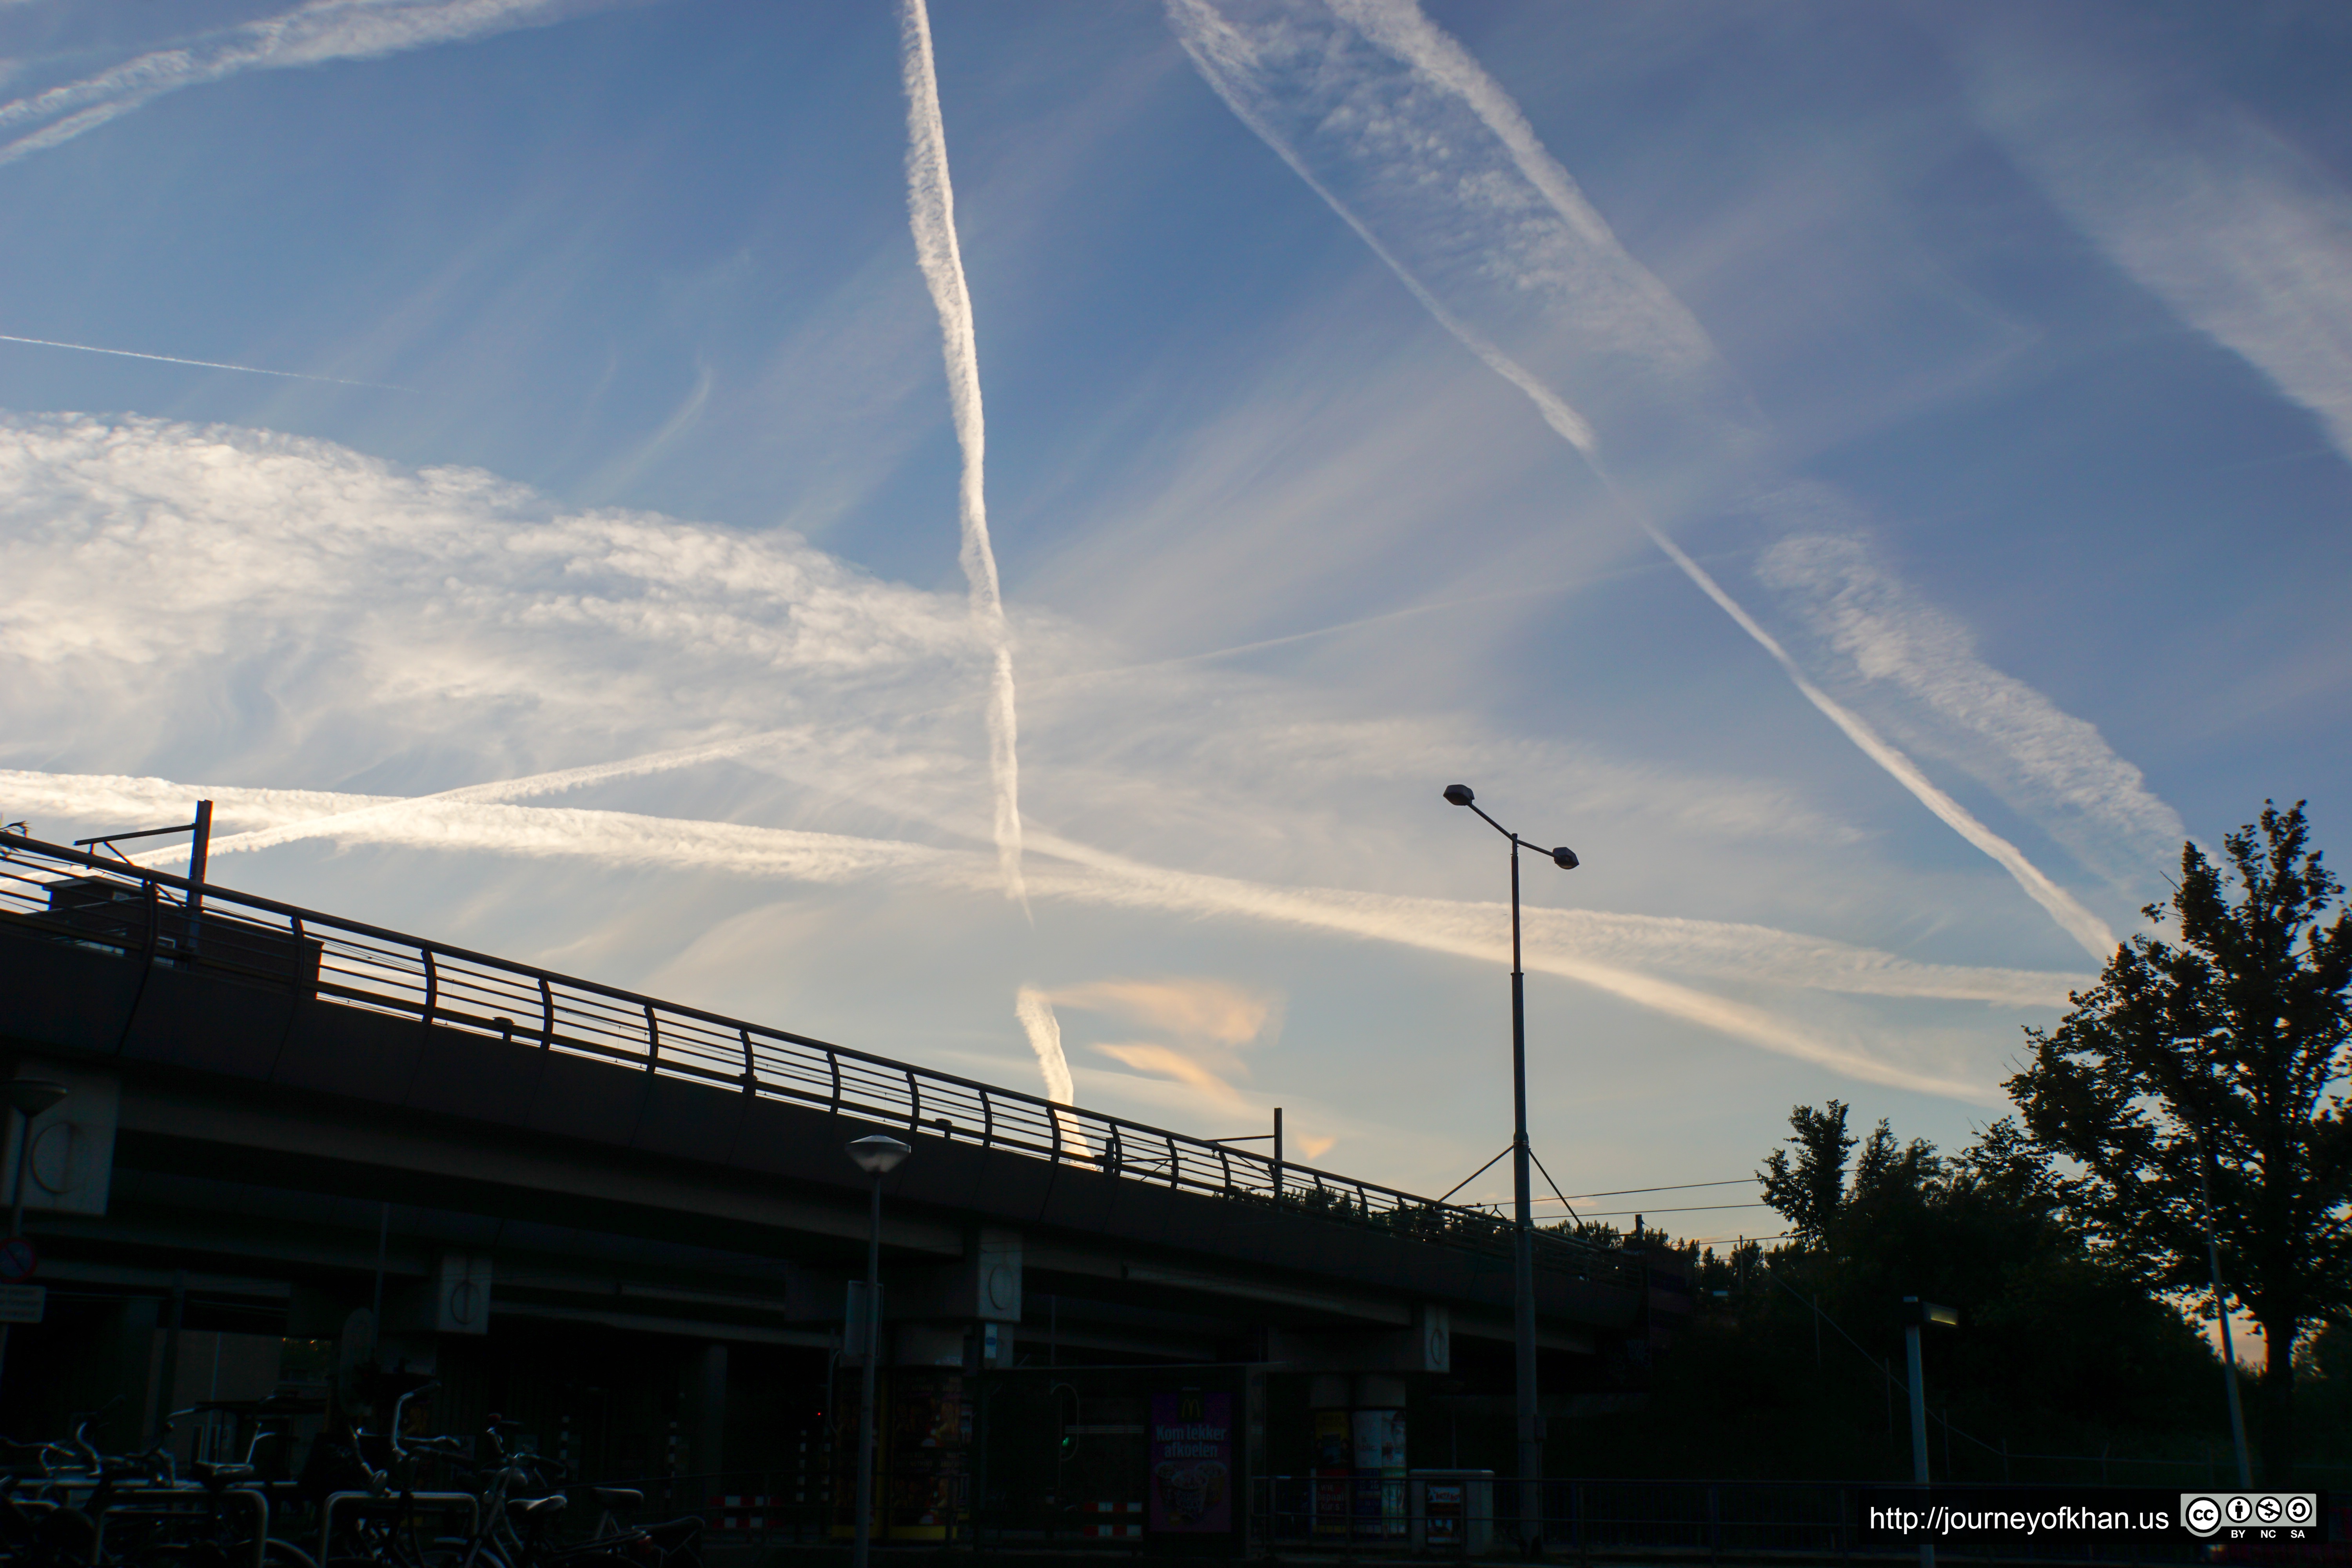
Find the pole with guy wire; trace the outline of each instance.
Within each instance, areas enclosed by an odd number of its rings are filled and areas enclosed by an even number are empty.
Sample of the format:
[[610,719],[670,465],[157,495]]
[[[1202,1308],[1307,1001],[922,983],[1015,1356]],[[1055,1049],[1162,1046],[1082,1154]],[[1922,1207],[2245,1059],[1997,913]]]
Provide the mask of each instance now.
[[[1510,841],[1512,1058],[1514,1098],[1513,1178],[1516,1216],[1514,1257],[1515,1407],[1518,1474],[1521,1478],[1519,1515],[1521,1546],[1530,1556],[1542,1552],[1542,1435],[1538,1406],[1537,1356],[1533,1269],[1531,1153],[1528,1131],[1524,984],[1522,954],[1518,851],[1524,841],[1475,805],[1475,792],[1467,785],[1451,784],[1442,792],[1447,803],[1470,809]],[[1545,851],[1564,871],[1575,869],[1580,862],[1573,851],[1562,846]]]

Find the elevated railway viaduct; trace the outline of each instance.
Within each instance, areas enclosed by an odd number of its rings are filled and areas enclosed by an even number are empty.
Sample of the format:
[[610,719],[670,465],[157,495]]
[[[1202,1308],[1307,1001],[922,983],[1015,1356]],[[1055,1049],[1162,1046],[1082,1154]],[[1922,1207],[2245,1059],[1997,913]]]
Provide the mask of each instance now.
[[[147,1437],[173,1405],[274,1385],[313,1431],[367,1405],[373,1367],[438,1379],[434,1425],[460,1432],[495,1408],[523,1421],[541,1446],[608,1476],[761,1472],[815,1508],[839,1433],[845,1296],[864,1260],[866,1189],[843,1146],[881,1130],[916,1151],[886,1182],[882,1236],[892,1531],[922,1538],[974,1515],[1141,1504],[1153,1466],[1155,1413],[1224,1411],[1234,1492],[1267,1475],[1348,1465],[1367,1409],[1411,1465],[1507,1465],[1511,1254],[1492,1215],[822,1042],[19,837],[0,841],[0,1054],[72,1091],[31,1125],[28,1229],[41,1252],[42,1321],[16,1328],[0,1392],[0,1431],[37,1434],[95,1408],[120,1446]],[[1642,1259],[1544,1236],[1536,1279],[1548,1409],[1588,1407],[1638,1385],[1661,1296]]]

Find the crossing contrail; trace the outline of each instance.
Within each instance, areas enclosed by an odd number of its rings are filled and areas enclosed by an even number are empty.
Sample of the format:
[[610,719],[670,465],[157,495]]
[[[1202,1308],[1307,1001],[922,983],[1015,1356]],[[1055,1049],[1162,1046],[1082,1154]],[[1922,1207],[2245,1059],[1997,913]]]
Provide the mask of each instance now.
[[1615,479],[1590,424],[1534,374],[1427,296],[1425,290],[1366,236],[1439,321],[1484,363],[1528,397],[1549,426],[1579,450],[1612,496],[1676,568],[1770,658],[1802,696],[1864,754],[1948,827],[2005,870],[2023,892],[2095,959],[2105,960],[2118,945],[2110,927],[2040,869],[2016,845],[2000,836],[1927,776],[1911,757],[1811,679],[1788,650],[1696,561],[1673,541]]
[[960,489],[961,561],[967,580],[973,624],[992,650],[993,666],[986,718],[994,803],[994,836],[1006,896],[1028,907],[1022,864],[1022,826],[1018,795],[1017,718],[1010,638],[986,517],[983,478],[984,422],[972,310],[954,222],[953,199],[925,0],[902,0],[900,65],[908,104],[907,167],[909,215],[919,264],[941,322],[943,355],[954,424],[963,459]]
[[180,357],[0,333],[0,342],[42,346],[163,363],[326,383],[335,384],[384,390],[407,391],[412,389],[400,386],[315,374]]
[[[1715,353],[1697,321],[1615,240],[1500,87],[1411,0],[1276,1],[1253,9],[1256,27],[1233,20],[1234,0],[1165,0],[1173,30],[1213,91],[1350,226],[1433,318],[1493,372],[1525,394],[1551,429],[1580,452],[1603,486],[1679,570],[1769,655],[1809,702],[1932,814],[2001,867],[2069,935],[2096,958],[2111,954],[2116,942],[2105,924],[1928,778],[1911,758],[1805,672],[1786,647],[1660,529],[1638,497],[1641,473],[1656,468],[1664,454],[1740,465],[1745,423],[1728,411]],[[1604,395],[1601,385],[1564,388],[1517,350],[1504,351],[1496,323],[1520,333],[1564,333],[1584,360],[1607,363],[1668,416],[1652,416],[1646,455],[1607,457],[1596,424],[1569,396]],[[1360,203],[1340,191],[1336,179],[1352,169],[1371,188]],[[1350,28],[1372,48],[1351,56],[1334,40]],[[1310,85],[1294,91],[1280,78],[1286,68],[1302,72]],[[1433,228],[1446,242],[1413,251],[1417,236]],[[2096,743],[2095,762],[2128,771]],[[1555,314],[1520,318],[1538,300]]]

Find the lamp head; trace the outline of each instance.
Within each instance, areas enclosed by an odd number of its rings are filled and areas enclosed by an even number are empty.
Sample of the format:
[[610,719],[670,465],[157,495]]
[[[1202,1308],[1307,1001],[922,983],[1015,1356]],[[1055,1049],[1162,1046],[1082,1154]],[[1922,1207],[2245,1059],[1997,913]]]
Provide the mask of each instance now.
[[47,1080],[21,1079],[9,1081],[6,1087],[6,1097],[9,1104],[28,1121],[42,1114],[64,1099],[68,1092],[67,1085]]
[[1958,1327],[1960,1314],[1954,1308],[1916,1297],[1906,1297],[1904,1318],[1906,1322],[1924,1326]]
[[1563,870],[1574,870],[1581,863],[1572,849],[1565,847],[1558,847],[1551,850],[1551,857],[1557,865]]
[[1444,800],[1457,806],[1470,806],[1475,800],[1475,793],[1469,786],[1458,784],[1446,786],[1443,793]]
[[912,1151],[908,1144],[883,1134],[873,1134],[851,1142],[847,1146],[847,1153],[858,1168],[869,1174],[885,1174],[895,1169]]

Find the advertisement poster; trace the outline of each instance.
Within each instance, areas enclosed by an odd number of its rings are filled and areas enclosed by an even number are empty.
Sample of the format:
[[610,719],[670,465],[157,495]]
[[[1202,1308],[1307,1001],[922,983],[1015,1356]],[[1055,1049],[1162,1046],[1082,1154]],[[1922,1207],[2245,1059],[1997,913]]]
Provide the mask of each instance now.
[[1353,1469],[1349,1412],[1343,1408],[1323,1408],[1313,1412],[1313,1474],[1311,1505],[1314,1534],[1318,1536],[1347,1535],[1349,1531]]
[[1204,1532],[1231,1531],[1234,1441],[1229,1393],[1186,1391],[1154,1394],[1150,1404],[1149,1529],[1153,1531]]
[[1355,1478],[1355,1534],[1365,1537],[1402,1539],[1405,1534],[1406,1419],[1402,1409],[1360,1409],[1351,1413]]

